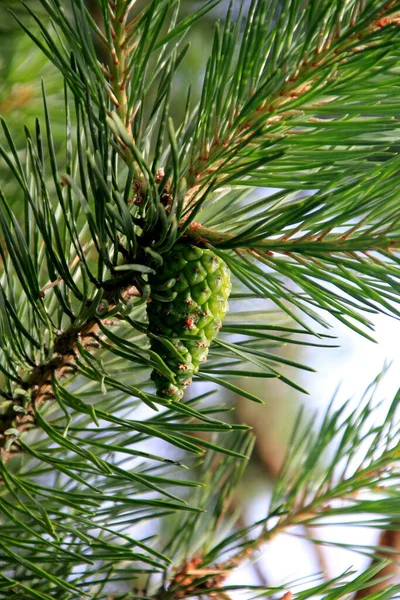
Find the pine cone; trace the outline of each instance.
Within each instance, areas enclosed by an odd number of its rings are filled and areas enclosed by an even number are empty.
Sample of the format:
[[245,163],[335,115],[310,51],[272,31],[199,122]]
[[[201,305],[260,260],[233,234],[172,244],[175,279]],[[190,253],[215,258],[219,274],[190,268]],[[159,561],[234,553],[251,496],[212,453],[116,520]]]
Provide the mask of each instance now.
[[217,334],[228,307],[228,299],[231,289],[230,272],[225,262],[210,250],[183,243],[177,245],[163,257],[164,261],[157,273],[151,276],[149,282],[151,286],[151,301],[147,306],[149,325],[149,331],[170,341],[178,352],[174,352],[155,338],[151,338],[151,348],[160,356],[175,375],[175,384],[155,369],[151,376],[156,385],[158,395],[163,398],[180,400],[186,387],[191,384],[193,375],[197,373],[202,362],[206,361],[210,344]]

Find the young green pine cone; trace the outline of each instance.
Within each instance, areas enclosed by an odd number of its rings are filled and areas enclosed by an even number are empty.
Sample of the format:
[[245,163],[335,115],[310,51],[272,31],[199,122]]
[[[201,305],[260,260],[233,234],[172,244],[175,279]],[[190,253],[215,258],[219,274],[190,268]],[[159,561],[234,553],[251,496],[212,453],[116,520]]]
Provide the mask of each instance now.
[[228,307],[228,299],[231,289],[230,272],[225,262],[210,250],[188,244],[180,243],[163,256],[164,262],[156,274],[150,277],[151,299],[147,306],[149,325],[149,331],[165,338],[172,343],[177,352],[174,352],[155,338],[150,338],[152,350],[158,354],[175,375],[175,385],[158,371],[154,370],[151,377],[155,383],[158,395],[163,398],[181,400],[185,387],[191,384],[193,375],[197,373],[202,362],[206,361],[210,344],[217,334]]

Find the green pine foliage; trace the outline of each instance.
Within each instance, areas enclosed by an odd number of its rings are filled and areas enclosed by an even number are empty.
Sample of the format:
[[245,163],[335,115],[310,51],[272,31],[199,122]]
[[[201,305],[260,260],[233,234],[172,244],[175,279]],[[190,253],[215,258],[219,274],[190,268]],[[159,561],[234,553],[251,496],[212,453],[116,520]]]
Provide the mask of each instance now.
[[[236,423],[220,388],[260,403],[245,387],[246,378],[276,379],[303,392],[296,375],[289,377],[284,367],[313,370],[279,352],[282,344],[312,345],[322,348],[333,345],[329,329],[335,318],[368,338],[373,337],[373,315],[379,312],[399,317],[399,132],[400,0],[254,0],[250,2],[205,0],[190,11],[177,0],[98,0],[86,3],[81,0],[6,1],[14,17],[9,29],[0,28],[0,43],[17,28],[12,60],[1,63],[0,206],[0,600],[108,600],[198,598],[228,600],[237,591],[249,598],[352,599],[367,588],[370,600],[400,599],[400,587],[382,574],[395,560],[395,549],[346,544],[349,549],[370,556],[371,564],[362,574],[349,570],[333,580],[316,579],[273,587],[229,584],[229,573],[280,533],[299,525],[329,525],[331,517],[361,521],[382,531],[399,529],[399,394],[384,414],[376,409],[372,385],[357,407],[329,408],[319,428],[298,421],[265,518],[249,527],[238,525],[232,505],[255,440],[247,425]],[[208,51],[200,90],[181,86],[192,33],[204,18],[211,22],[217,8],[227,12],[215,25],[213,41]],[[37,71],[24,114],[16,86],[31,63],[19,63],[18,49],[29,48]],[[272,194],[255,189],[277,188]]]

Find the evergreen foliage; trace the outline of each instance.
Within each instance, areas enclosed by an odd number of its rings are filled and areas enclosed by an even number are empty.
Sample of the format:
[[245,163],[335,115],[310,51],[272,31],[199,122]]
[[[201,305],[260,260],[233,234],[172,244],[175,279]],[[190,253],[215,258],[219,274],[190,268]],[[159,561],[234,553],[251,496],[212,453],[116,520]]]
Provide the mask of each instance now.
[[[189,597],[229,599],[231,592],[242,591],[247,597],[348,599],[377,582],[396,555],[389,549],[348,544],[348,548],[372,557],[371,566],[362,574],[350,571],[331,581],[292,582],[275,588],[229,584],[229,573],[278,533],[297,525],[329,525],[331,518],[357,519],[382,530],[399,530],[399,394],[379,422],[371,386],[357,408],[329,409],[319,429],[303,431],[300,417],[265,518],[249,527],[237,527],[229,507],[255,442],[248,426],[236,423],[216,392],[221,386],[257,403],[262,400],[239,385],[247,378],[277,379],[303,392],[296,376],[289,377],[284,367],[313,370],[279,353],[283,344],[333,345],[329,326],[334,317],[368,338],[373,337],[372,316],[379,312],[399,317],[399,132],[400,0],[273,0],[231,1],[225,18],[216,24],[199,98],[189,89],[177,109],[175,91],[194,26],[211,15],[221,0],[204,0],[194,11],[182,12],[179,0],[151,0],[141,9],[134,0],[96,0],[96,15],[80,0],[40,0],[36,3],[9,0],[15,22],[38,47],[35,57],[50,71],[42,84],[40,109],[36,91],[27,99],[32,114],[43,114],[22,126],[15,117],[19,105],[1,103],[0,186],[0,451],[0,599],[33,600],[175,599]],[[188,332],[154,326],[155,306],[175,300],[168,293],[171,271],[176,285],[177,267],[167,261],[190,250],[215,260],[224,282],[223,303],[230,288],[225,264],[233,277],[230,307],[217,337],[207,331],[208,359],[196,356],[189,375],[215,389],[193,386],[191,395],[165,394],[162,390],[187,387],[175,369],[184,349],[194,356],[193,342],[182,342]],[[400,598],[400,586],[389,581],[365,597],[377,600]],[[11,68],[0,88],[0,99],[6,96],[16,77]],[[226,306],[213,310],[215,331]],[[264,198],[256,188],[278,188]],[[199,308],[207,302],[197,289]]]

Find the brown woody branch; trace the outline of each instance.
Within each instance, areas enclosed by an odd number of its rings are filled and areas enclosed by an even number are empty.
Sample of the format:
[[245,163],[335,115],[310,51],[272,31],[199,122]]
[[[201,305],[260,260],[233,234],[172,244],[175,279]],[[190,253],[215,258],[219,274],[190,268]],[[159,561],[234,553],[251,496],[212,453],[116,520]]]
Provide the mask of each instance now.
[[[353,238],[342,233],[339,235],[317,235],[291,239],[290,234],[283,234],[280,238],[257,241],[249,250],[256,252],[265,253],[277,252],[282,254],[293,253],[307,253],[304,249],[312,243],[315,248],[317,253],[347,252],[371,252],[383,250],[388,251],[396,251],[400,246],[400,240],[395,240],[389,237],[386,237],[380,232],[379,236],[366,238]],[[231,233],[219,231],[202,226],[199,222],[193,222],[187,230],[187,235],[196,242],[201,243],[210,243],[216,247],[221,246],[233,247],[235,236]],[[242,249],[245,249],[242,243]]]
[[379,558],[386,558],[389,556],[393,561],[383,567],[377,577],[382,580],[376,582],[372,582],[369,587],[359,590],[355,595],[354,600],[361,600],[382,591],[392,583],[398,582],[400,575],[400,529],[396,530],[386,530],[382,531],[378,543],[379,547],[385,548],[385,552],[377,553],[377,557],[372,561],[372,565],[376,564]]
[[[75,372],[77,368],[75,359],[78,353],[78,344],[88,348],[92,346],[99,330],[99,317],[93,317],[77,329],[72,323],[69,328],[63,332],[59,332],[53,348],[53,358],[47,362],[35,365],[27,377],[19,382],[19,388],[25,390],[29,397],[26,403],[26,397],[21,394],[8,398],[10,406],[7,412],[0,417],[0,454],[3,462],[21,451],[13,433],[6,433],[15,428],[20,434],[36,426],[35,411],[45,402],[54,399],[52,381],[53,377],[60,379],[64,378]],[[105,292],[101,302],[111,310],[115,307],[115,299],[118,291],[127,300],[131,297],[138,295],[138,289],[131,283],[121,288],[112,289]],[[24,407],[25,413],[17,412],[14,407]],[[102,318],[107,319],[107,314]]]

